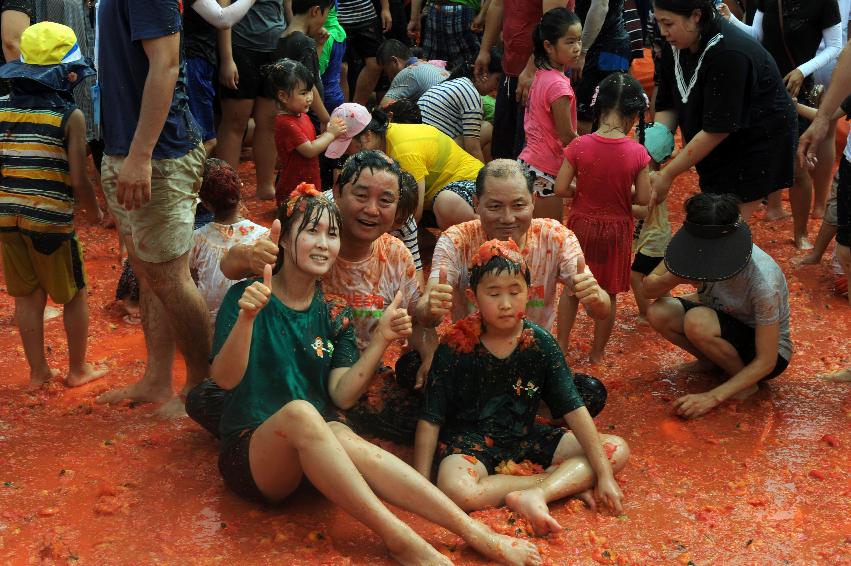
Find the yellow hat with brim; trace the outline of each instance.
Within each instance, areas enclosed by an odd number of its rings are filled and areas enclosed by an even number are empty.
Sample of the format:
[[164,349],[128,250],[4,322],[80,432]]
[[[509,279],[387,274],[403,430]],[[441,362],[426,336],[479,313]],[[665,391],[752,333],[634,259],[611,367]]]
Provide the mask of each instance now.
[[[83,79],[96,73],[90,59],[83,56],[74,32],[70,27],[54,22],[42,22],[26,28],[21,36],[20,49],[21,53],[20,60],[7,63],[0,68],[0,78],[11,79],[29,79],[55,90],[70,90]],[[68,75],[73,72],[77,74],[77,80],[72,83],[68,80]]]

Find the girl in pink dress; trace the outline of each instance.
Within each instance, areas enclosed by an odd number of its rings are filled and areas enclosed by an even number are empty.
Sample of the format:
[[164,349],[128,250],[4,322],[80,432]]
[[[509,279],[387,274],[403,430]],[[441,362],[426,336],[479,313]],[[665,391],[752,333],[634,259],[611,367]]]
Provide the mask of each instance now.
[[[590,355],[592,363],[600,362],[614,324],[616,309],[616,294],[630,290],[631,245],[634,227],[631,204],[647,205],[650,199],[649,165],[650,157],[643,146],[644,114],[648,106],[648,98],[639,82],[628,74],[618,73],[605,78],[597,88],[592,103],[594,114],[593,133],[574,139],[564,151],[564,159],[556,181],[556,195],[563,197],[571,196],[570,183],[576,178],[575,194],[567,225],[575,234],[581,246],[587,267],[594,275],[603,289],[610,295],[612,308],[608,318],[595,321],[594,339]],[[574,297],[566,297],[568,301],[568,336],[575,320],[578,303]],[[637,118],[639,122],[639,144],[628,136]]]

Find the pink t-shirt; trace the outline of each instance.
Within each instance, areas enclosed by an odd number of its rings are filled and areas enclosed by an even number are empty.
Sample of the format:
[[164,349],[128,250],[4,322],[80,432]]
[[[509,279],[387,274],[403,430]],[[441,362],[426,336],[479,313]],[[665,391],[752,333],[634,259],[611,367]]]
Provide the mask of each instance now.
[[592,133],[573,140],[564,151],[564,156],[576,171],[576,192],[570,214],[588,214],[606,216],[632,216],[632,200],[631,189],[639,173],[648,165],[650,158],[646,148],[629,137],[611,139]]
[[[530,271],[530,284],[526,318],[550,331],[555,321],[555,304],[558,283],[572,285],[572,276],[576,274],[577,259],[582,255],[579,243],[574,234],[559,222],[551,219],[533,219],[522,252]],[[454,287],[452,319],[458,321],[476,310],[466,297],[466,290],[469,286],[469,267],[475,254],[488,238],[481,225],[481,221],[477,219],[449,227],[440,237],[434,251],[430,280],[438,280],[441,266],[446,268],[447,282]]]
[[570,102],[570,117],[572,126],[575,132],[577,125],[577,112],[575,96],[569,79],[563,72],[552,69],[538,69],[532,84],[526,109],[524,125],[526,137],[526,146],[518,157],[523,161],[553,176],[557,175],[561,165],[563,146],[557,130],[552,110],[553,102],[566,95]]

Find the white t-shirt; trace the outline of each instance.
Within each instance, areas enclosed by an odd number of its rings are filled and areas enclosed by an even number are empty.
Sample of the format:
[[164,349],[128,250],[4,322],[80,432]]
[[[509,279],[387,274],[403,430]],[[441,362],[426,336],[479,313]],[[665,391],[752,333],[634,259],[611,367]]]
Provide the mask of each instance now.
[[[560,223],[552,219],[533,219],[522,253],[530,271],[530,287],[526,314],[528,319],[548,330],[552,330],[556,315],[555,307],[558,283],[572,285],[572,276],[576,274],[577,261],[582,254],[579,242],[574,234]],[[473,220],[448,228],[439,239],[434,252],[430,280],[438,280],[441,266],[446,268],[447,281],[454,289],[452,318],[457,321],[476,310],[466,297],[466,290],[469,286],[469,267],[474,256],[484,242],[488,240],[479,220]]]
[[227,279],[220,269],[221,260],[229,249],[240,244],[250,245],[268,233],[268,229],[249,220],[245,219],[234,224],[228,225],[212,222],[194,231],[194,245],[189,258],[191,270],[197,272],[197,286],[208,307],[213,324],[225,293],[238,281]]

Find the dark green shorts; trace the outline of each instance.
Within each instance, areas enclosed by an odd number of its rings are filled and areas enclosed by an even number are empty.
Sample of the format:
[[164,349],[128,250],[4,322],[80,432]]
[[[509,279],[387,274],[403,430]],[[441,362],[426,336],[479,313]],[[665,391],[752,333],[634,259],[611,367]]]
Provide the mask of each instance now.
[[470,432],[457,435],[444,439],[445,445],[441,443],[438,453],[439,460],[453,454],[459,454],[473,456],[479,460],[486,468],[489,474],[495,473],[495,469],[501,462],[511,460],[520,463],[526,459],[547,469],[552,463],[553,457],[560,441],[567,431],[563,428],[544,424],[534,423],[527,435],[519,439],[504,439],[492,438],[485,434],[474,432]]

